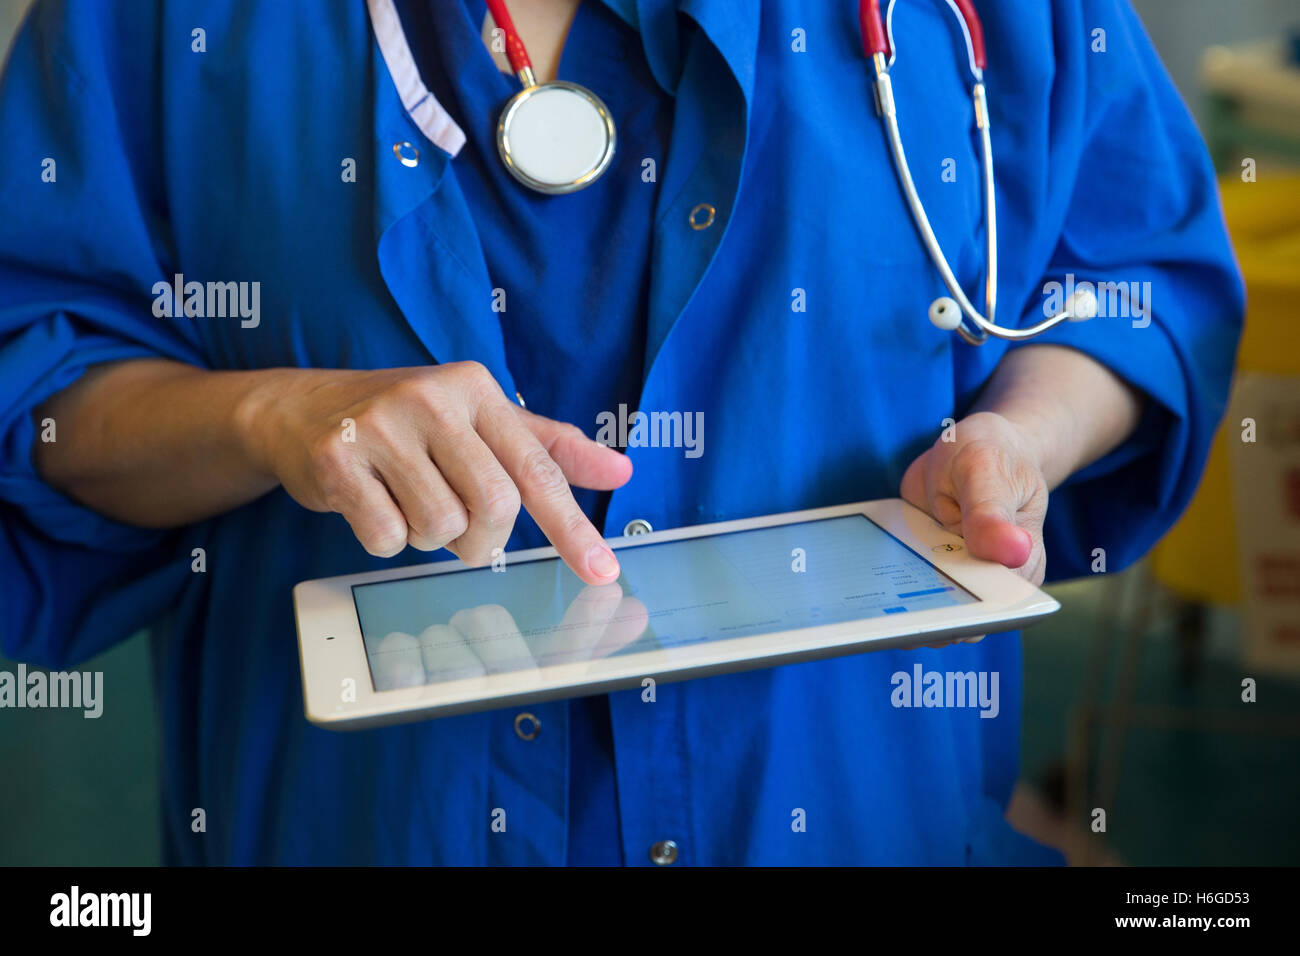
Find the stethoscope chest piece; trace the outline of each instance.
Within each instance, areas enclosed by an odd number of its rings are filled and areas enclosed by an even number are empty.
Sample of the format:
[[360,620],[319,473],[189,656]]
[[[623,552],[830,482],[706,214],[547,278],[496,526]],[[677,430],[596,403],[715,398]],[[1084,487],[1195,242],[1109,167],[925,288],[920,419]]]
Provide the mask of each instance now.
[[497,143],[500,156],[508,171],[525,186],[544,194],[566,194],[585,188],[601,176],[608,167],[614,154],[616,142],[615,124],[607,107],[594,93],[579,85],[563,81],[554,81],[541,84],[528,85],[513,96],[501,113],[497,128]]

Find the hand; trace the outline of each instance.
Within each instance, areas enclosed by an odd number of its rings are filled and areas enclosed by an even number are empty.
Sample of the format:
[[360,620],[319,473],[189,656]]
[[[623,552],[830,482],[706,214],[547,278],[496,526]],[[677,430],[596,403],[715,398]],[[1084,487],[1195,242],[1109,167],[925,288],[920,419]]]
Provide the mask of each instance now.
[[[1042,527],[1047,507],[1049,491],[1038,456],[1026,435],[1005,417],[991,412],[976,412],[954,425],[955,442],[938,441],[909,466],[901,482],[901,497],[935,517],[948,531],[961,535],[973,556],[1002,563],[1038,586],[1045,577],[1045,553],[1042,540]],[[972,644],[983,639],[983,635],[961,640]],[[943,647],[951,642],[928,646]]]
[[[312,511],[341,513],[367,552],[389,558],[409,545],[428,552],[445,546],[469,565],[485,566],[506,543],[521,505],[527,509],[568,566],[588,585],[614,582],[620,570],[616,558],[574,500],[569,484],[600,490],[614,490],[631,478],[631,463],[625,456],[586,437],[578,428],[528,412],[510,400],[482,364],[466,362],[435,366],[371,371],[285,369],[251,391],[239,412],[240,433],[255,466],[275,477],[295,500]],[[351,440],[344,440],[346,419],[352,420]]]
[[1035,446],[1018,427],[1001,415],[991,412],[976,412],[954,425],[955,441],[938,441],[910,465],[901,481],[901,495],[907,501],[929,513],[949,531],[961,535],[973,556],[1001,563],[1038,586],[1045,578],[1045,561],[1042,532],[1048,501],[1048,487]]

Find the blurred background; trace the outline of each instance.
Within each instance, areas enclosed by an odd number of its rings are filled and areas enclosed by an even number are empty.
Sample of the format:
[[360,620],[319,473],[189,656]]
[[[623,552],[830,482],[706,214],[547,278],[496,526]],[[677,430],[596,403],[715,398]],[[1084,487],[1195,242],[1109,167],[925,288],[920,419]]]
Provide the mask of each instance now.
[[[1198,497],[1187,514],[1145,562],[1127,572],[1052,586],[1064,610],[1026,634],[1022,778],[1008,815],[1019,828],[1064,849],[1075,864],[1175,865],[1300,863],[1300,562],[1300,326],[1294,317],[1300,289],[1300,4],[1291,0],[1132,0],[1201,128],[1221,175],[1224,209],[1248,286],[1248,321],[1233,399]],[[127,865],[160,863],[158,733],[146,640],[139,635],[78,669],[103,671],[116,703],[97,720],[85,720],[79,710],[5,710],[0,723],[0,864]],[[0,0],[0,51],[7,50],[28,0]],[[1105,832],[1093,832],[1094,808],[1105,809]],[[1254,421],[1254,441],[1243,441],[1244,419]],[[16,663],[0,658],[0,669],[15,671]]]

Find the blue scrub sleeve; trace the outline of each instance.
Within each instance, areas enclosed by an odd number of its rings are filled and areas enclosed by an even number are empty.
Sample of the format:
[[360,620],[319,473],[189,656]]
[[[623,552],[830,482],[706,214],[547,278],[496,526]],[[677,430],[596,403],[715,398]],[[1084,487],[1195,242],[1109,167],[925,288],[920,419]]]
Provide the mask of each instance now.
[[[49,487],[33,469],[32,448],[48,431],[33,418],[43,400],[74,382],[91,365],[130,358],[161,357],[203,365],[193,319],[155,318],[153,286],[174,275],[166,237],[165,171],[159,168],[153,57],[141,54],[141,36],[152,35],[146,5],[83,4],[71,15],[62,3],[37,3],[23,25],[0,78],[0,580],[5,581],[5,599],[0,606],[0,649],[7,655],[51,667],[67,666],[95,654],[149,622],[173,599],[188,569],[188,553],[176,550],[175,534],[129,527],[96,514]],[[55,421],[54,440],[76,443],[77,436]]]
[[[1127,0],[1100,0],[1086,6],[1078,41],[1087,76],[1069,103],[1058,104],[1085,144],[1077,157],[1072,189],[1065,190],[1064,228],[1043,280],[1064,283],[1069,273],[1079,282],[1106,283],[1099,298],[1109,313],[1084,322],[1067,322],[1032,341],[1067,346],[1089,354],[1146,396],[1146,410],[1137,431],[1123,446],[1073,476],[1052,494],[1045,530],[1050,580],[1092,574],[1101,548],[1107,572],[1121,570],[1146,553],[1185,510],[1199,482],[1215,431],[1224,411],[1243,320],[1244,290],[1226,232],[1214,174],[1204,143]],[[1022,324],[1042,319],[1044,299],[1035,299]],[[1098,27],[1105,29],[1105,53],[1095,51]]]

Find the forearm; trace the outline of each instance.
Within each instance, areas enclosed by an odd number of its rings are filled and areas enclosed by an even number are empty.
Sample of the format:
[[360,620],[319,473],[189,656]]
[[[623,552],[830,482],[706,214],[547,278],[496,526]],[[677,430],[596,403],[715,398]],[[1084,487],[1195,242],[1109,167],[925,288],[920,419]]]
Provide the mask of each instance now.
[[1036,452],[1049,489],[1058,486],[1069,476],[1119,446],[1137,427],[1143,408],[1143,396],[1101,364],[1078,350],[1052,345],[1030,345],[1009,351],[999,364],[972,411],[995,412],[1017,425]]
[[214,372],[171,361],[139,359],[92,367],[75,384],[51,397],[36,412],[37,420],[54,419],[56,442],[36,442],[32,458],[39,473],[51,486],[108,517],[141,527],[170,528],[211,517],[259,497],[278,483],[253,456],[241,425],[250,392],[273,376],[292,371]]

